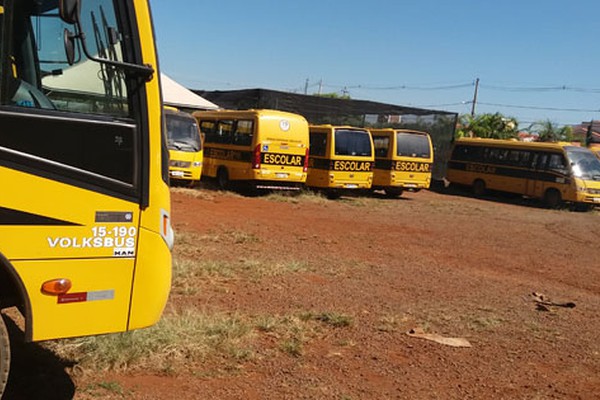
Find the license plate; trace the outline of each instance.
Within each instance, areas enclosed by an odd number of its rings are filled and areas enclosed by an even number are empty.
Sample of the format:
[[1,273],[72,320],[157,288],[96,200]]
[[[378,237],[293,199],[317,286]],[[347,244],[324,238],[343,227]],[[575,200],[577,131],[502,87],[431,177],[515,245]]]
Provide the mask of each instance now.
[[276,178],[285,179],[283,178],[288,178],[289,174],[287,173],[277,173],[275,174]]
[[410,188],[415,188],[418,186],[415,184],[406,184],[405,187]]
[[600,203],[600,198],[593,198],[593,202],[598,203]]
[[184,172],[182,171],[171,171],[170,174],[171,176],[176,177],[182,177],[184,176]]
[[346,184],[345,187],[349,189],[354,189],[358,188],[358,185],[356,184]]

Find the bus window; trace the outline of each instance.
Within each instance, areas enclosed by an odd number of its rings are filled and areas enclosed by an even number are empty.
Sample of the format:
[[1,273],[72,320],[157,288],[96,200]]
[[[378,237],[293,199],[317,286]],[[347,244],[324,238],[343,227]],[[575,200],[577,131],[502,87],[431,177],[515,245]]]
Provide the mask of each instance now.
[[218,121],[216,131],[216,142],[223,144],[233,144],[233,132],[234,120],[222,120]]
[[310,132],[310,154],[315,156],[319,156],[323,157],[326,156],[327,146],[327,134],[318,132]]
[[409,156],[425,158],[429,158],[431,154],[431,148],[429,140],[427,136],[423,135],[418,135],[407,133],[403,133],[399,132],[397,140],[397,156]]
[[567,172],[567,168],[566,161],[563,154],[551,154],[549,158],[548,167],[549,171],[554,171],[562,174],[566,174]]
[[251,146],[253,138],[254,130],[254,125],[252,120],[238,120],[236,124],[233,142],[234,145],[245,146]]
[[357,131],[338,129],[335,133],[335,155],[362,156],[372,156],[372,143],[369,135],[362,131]]
[[378,157],[387,157],[389,148],[390,140],[391,139],[387,136],[374,136],[373,139],[375,152],[375,156]]

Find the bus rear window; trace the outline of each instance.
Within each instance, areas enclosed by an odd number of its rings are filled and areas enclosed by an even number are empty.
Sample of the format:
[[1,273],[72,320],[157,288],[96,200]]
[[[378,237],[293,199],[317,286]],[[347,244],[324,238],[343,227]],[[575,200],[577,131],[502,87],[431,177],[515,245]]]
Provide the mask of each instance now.
[[372,147],[369,133],[364,131],[340,129],[335,131],[335,155],[358,156],[372,156]]
[[397,133],[397,156],[408,156],[425,158],[429,158],[431,154],[429,142],[427,136],[422,135],[418,134],[402,133]]

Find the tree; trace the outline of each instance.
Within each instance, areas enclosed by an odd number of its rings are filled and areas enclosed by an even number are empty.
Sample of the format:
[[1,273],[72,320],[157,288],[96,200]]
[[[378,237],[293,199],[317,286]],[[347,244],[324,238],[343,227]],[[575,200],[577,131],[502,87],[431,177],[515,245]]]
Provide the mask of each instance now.
[[470,115],[461,115],[459,125],[457,132],[457,136],[477,137],[484,138],[505,139],[516,138],[518,135],[518,121],[514,118],[506,117],[499,113],[493,114],[482,114],[474,117]]
[[538,141],[545,142],[570,141],[573,141],[573,131],[571,126],[564,126],[560,127],[556,124],[549,120],[539,121],[531,125],[528,130],[534,133],[538,133]]
[[321,97],[337,99],[341,99],[350,100],[351,96],[345,92],[341,94],[340,94],[336,92],[332,92],[330,93],[325,93],[319,94],[317,93],[313,94],[314,96]]

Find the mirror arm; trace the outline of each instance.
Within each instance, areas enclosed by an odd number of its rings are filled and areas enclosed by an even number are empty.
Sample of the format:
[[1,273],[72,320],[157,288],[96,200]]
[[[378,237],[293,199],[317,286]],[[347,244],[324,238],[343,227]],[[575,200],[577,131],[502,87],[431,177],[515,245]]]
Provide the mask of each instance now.
[[76,21],[76,34],[72,36],[75,38],[79,38],[84,53],[89,60],[103,64],[125,69],[126,70],[142,78],[147,82],[151,80],[155,71],[153,67],[148,64],[140,65],[132,63],[117,61],[96,57],[90,54],[87,48],[85,37],[85,34],[81,28],[80,23]]

